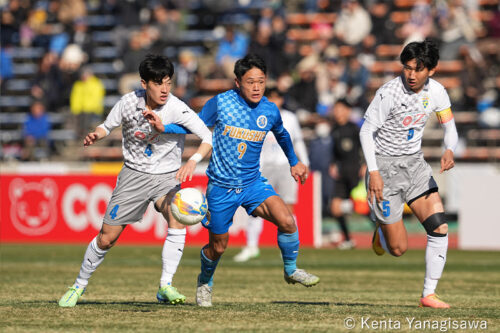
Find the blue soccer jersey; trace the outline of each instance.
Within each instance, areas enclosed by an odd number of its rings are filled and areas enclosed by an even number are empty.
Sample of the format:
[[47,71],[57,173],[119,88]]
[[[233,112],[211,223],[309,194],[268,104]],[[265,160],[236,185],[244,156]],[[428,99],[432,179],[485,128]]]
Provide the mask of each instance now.
[[213,140],[213,150],[207,173],[211,182],[218,186],[232,188],[243,188],[260,178],[260,156],[263,143],[268,131],[272,131],[277,139],[289,160],[291,166],[295,165],[298,161],[293,149],[289,134],[283,126],[280,113],[276,105],[270,102],[264,96],[258,104],[250,105],[240,96],[238,90],[234,89],[217,95],[207,102],[200,113],[200,117],[208,127],[214,127]]

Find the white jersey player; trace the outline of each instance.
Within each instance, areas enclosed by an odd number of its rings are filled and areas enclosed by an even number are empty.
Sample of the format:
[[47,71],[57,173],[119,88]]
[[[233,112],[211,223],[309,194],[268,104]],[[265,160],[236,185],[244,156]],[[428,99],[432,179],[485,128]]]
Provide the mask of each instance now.
[[[157,297],[158,301],[173,304],[185,303],[185,296],[179,293],[171,284],[182,255],[186,233],[185,226],[176,221],[171,215],[169,203],[172,197],[180,188],[179,183],[191,177],[197,163],[210,152],[212,145],[212,135],[201,119],[184,103],[170,93],[171,81],[174,71],[172,63],[165,57],[157,55],[148,55],[141,63],[139,69],[143,90],[138,90],[124,95],[112,109],[103,124],[99,125],[94,132],[89,133],[84,140],[84,146],[88,146],[105,137],[115,128],[121,125],[123,137],[122,143],[124,164],[118,176],[117,183],[105,213],[101,230],[88,246],[76,281],[58,302],[61,307],[74,307],[85,290],[91,275],[103,261],[106,253],[115,243],[127,225],[141,220],[150,202],[154,203],[156,210],[162,213],[168,223],[168,233],[162,250],[162,272]],[[181,157],[184,145],[184,134],[166,134],[159,130],[158,121],[165,123],[180,123],[203,140],[197,151],[185,165],[181,166]]]
[[[261,170],[262,174],[280,195],[290,211],[294,214],[294,206],[297,202],[298,188],[298,184],[290,175],[283,172],[289,168],[289,161],[280,146],[272,132],[269,132],[264,141],[261,156]],[[282,109],[284,99],[279,90],[273,88],[267,90],[267,96],[269,100],[277,105],[280,111],[284,127],[288,131],[295,150],[300,161],[309,167],[309,161],[306,146],[303,140],[302,131],[298,120],[295,114],[287,110]],[[263,218],[250,216],[248,218],[246,231],[247,245],[233,259],[238,262],[244,262],[248,260],[259,256],[259,247],[258,249],[259,238],[263,228]]]
[[424,161],[421,146],[422,133],[427,120],[435,112],[445,131],[444,137],[445,151],[441,159],[441,173],[454,167],[454,150],[458,141],[458,137],[448,95],[442,85],[430,78],[435,72],[439,57],[438,48],[431,40],[409,43],[403,50],[400,57],[403,65],[403,74],[383,85],[377,92],[365,115],[365,121],[360,132],[361,142],[368,169],[366,182],[372,217],[377,223],[373,239],[373,248],[376,254],[381,255],[386,252],[399,257],[407,250],[407,235],[402,219],[404,203],[408,204],[427,232],[426,267],[423,292],[420,301],[420,306],[436,308],[446,308],[450,306],[435,296],[435,290],[445,265],[448,242],[448,227],[446,223],[443,205],[429,165]]

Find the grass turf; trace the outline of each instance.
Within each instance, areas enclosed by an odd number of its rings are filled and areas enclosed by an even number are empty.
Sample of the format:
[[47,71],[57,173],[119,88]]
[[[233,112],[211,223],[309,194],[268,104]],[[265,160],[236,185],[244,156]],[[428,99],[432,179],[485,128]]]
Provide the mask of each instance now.
[[398,331],[422,331],[416,325],[429,325],[427,331],[443,332],[442,324],[446,329],[453,332],[453,325],[465,325],[474,320],[486,325],[489,332],[500,331],[500,267],[498,263],[498,252],[479,252],[449,251],[447,265],[438,289],[443,299],[453,306],[447,310],[423,309],[417,307],[423,281],[424,267],[424,251],[410,250],[403,257],[395,258],[389,256],[377,257],[368,250],[341,251],[328,249],[302,249],[299,258],[299,267],[304,268],[321,277],[320,285],[310,288],[285,284],[282,275],[282,265],[278,248],[262,249],[260,258],[246,263],[235,263],[230,259],[239,249],[228,249],[216,272],[212,308],[199,308],[195,304],[196,277],[199,271],[199,248],[186,248],[182,261],[174,280],[174,285],[187,296],[187,304],[180,306],[163,305],[156,302],[155,295],[158,287],[161,264],[161,247],[133,246],[117,246],[110,251],[104,262],[94,274],[82,302],[74,308],[59,308],[57,301],[76,277],[86,246],[60,245],[1,244],[0,305],[0,331],[5,332],[142,332],[165,331],[211,332],[228,331],[287,331],[346,332],[345,321],[352,317],[356,325],[354,331],[372,331],[384,327]]

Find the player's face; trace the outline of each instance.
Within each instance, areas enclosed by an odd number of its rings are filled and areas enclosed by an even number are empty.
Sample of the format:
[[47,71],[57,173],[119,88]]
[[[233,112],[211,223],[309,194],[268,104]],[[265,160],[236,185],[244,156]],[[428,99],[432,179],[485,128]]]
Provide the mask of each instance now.
[[421,91],[429,77],[433,75],[435,71],[435,69],[430,70],[423,66],[418,68],[416,59],[412,59],[405,63],[403,68],[403,72],[406,82],[406,83],[411,90],[417,93]]
[[253,67],[244,74],[241,78],[241,80],[236,79],[235,81],[241,95],[247,102],[256,104],[260,102],[264,94],[266,85],[266,76],[263,71],[255,67]]
[[151,80],[147,82],[143,80],[141,80],[142,87],[146,90],[147,100],[147,105],[153,109],[157,108],[157,107],[165,104],[167,100],[168,96],[170,92],[172,83],[170,77],[167,76],[163,78],[162,82],[156,82]]

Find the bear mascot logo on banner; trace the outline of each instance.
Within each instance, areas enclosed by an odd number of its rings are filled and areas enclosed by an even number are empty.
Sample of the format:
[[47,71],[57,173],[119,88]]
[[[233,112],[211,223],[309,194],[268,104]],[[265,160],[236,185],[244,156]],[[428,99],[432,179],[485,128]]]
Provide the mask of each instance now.
[[9,195],[11,203],[11,209],[10,214],[13,225],[18,231],[26,235],[33,236],[44,235],[51,231],[56,224],[57,218],[57,198],[58,194],[57,185],[52,179],[43,179],[38,182],[26,182],[20,178],[16,178],[10,183],[9,190]]

